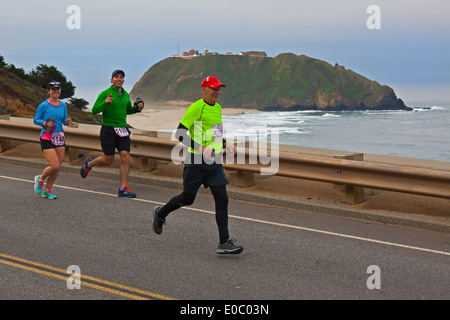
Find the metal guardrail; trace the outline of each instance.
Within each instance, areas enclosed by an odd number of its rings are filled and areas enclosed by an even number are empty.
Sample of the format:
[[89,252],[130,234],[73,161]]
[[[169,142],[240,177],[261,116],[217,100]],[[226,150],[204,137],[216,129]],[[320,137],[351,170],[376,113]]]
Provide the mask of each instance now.
[[[344,159],[328,158],[309,155],[282,153],[277,153],[270,156],[278,161],[276,170],[272,173],[279,176],[332,183],[346,186],[345,189],[347,202],[354,203],[360,202],[364,196],[363,188],[369,188],[450,199],[450,172],[444,171],[368,162]],[[237,146],[237,155],[232,159],[224,159],[224,169],[236,170],[243,181],[242,185],[252,184],[253,175],[271,169],[264,157],[256,153],[259,151]],[[180,142],[161,138],[132,135],[130,155],[144,159],[153,159],[171,161],[174,148]],[[16,140],[39,143],[40,128],[32,124],[0,120],[0,140],[3,146],[10,140]],[[98,132],[82,130],[68,127],[64,130],[66,138],[66,147],[101,151],[100,141]],[[251,182],[244,182],[247,178]]]

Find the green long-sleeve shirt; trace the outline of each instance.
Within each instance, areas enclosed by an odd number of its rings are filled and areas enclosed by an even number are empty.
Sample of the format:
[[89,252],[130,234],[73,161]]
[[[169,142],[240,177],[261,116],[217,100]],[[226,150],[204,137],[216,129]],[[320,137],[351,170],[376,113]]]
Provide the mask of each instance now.
[[[103,122],[102,120],[102,125],[109,127],[127,127],[127,115],[137,113],[132,105],[130,98],[128,93],[122,88],[122,97],[120,97],[119,91],[111,85],[109,88],[100,93],[92,109],[92,113],[95,114],[102,112]],[[113,100],[109,105],[105,101],[109,94],[112,94]]]

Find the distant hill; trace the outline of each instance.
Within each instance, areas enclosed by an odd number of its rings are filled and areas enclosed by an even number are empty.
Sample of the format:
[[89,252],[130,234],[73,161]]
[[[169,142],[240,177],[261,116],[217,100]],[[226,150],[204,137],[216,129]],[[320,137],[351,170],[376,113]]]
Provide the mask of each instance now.
[[[0,115],[8,114],[15,117],[34,118],[36,110],[39,104],[48,98],[48,95],[45,89],[39,87],[1,68],[0,69]],[[93,115],[89,112],[86,112],[74,107],[67,105],[68,109],[68,114],[75,122],[91,124],[101,124],[101,116]]]
[[326,62],[305,56],[285,53],[274,57],[265,57],[265,55],[208,55],[188,58],[178,57],[171,57],[161,61],[152,66],[135,85],[130,93],[132,97],[139,96],[152,103],[167,103],[179,101],[193,102],[201,98],[200,82],[207,76],[216,76],[227,85],[220,98],[220,103],[223,107],[246,108],[253,108],[261,110],[410,110],[401,99],[397,98],[392,88],[370,80],[352,71],[339,66],[333,66]]

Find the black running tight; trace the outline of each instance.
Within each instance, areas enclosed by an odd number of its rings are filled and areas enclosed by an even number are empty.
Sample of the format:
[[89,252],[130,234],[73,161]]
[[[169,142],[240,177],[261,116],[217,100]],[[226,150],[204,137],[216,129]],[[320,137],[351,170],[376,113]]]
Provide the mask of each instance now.
[[[219,237],[221,243],[225,242],[229,238],[228,227],[228,198],[225,184],[220,186],[210,186],[211,191],[215,201],[215,205],[216,221],[219,231]],[[169,213],[180,208],[180,207],[193,204],[196,194],[192,195],[187,193],[183,191],[182,193],[174,197],[170,200],[159,210],[158,214],[161,219],[165,219]]]

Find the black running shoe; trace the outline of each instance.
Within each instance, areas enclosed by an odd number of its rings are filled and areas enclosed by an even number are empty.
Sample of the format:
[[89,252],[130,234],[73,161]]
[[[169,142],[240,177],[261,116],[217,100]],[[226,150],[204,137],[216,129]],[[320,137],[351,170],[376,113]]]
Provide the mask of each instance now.
[[163,230],[163,226],[165,223],[166,219],[160,219],[158,215],[159,210],[161,209],[160,206],[155,206],[153,210],[153,229],[156,234],[161,234]]
[[232,239],[228,239],[225,243],[221,244],[219,244],[217,248],[216,253],[221,254],[239,254],[243,251],[243,247],[241,246],[236,246],[233,242],[237,240]]

